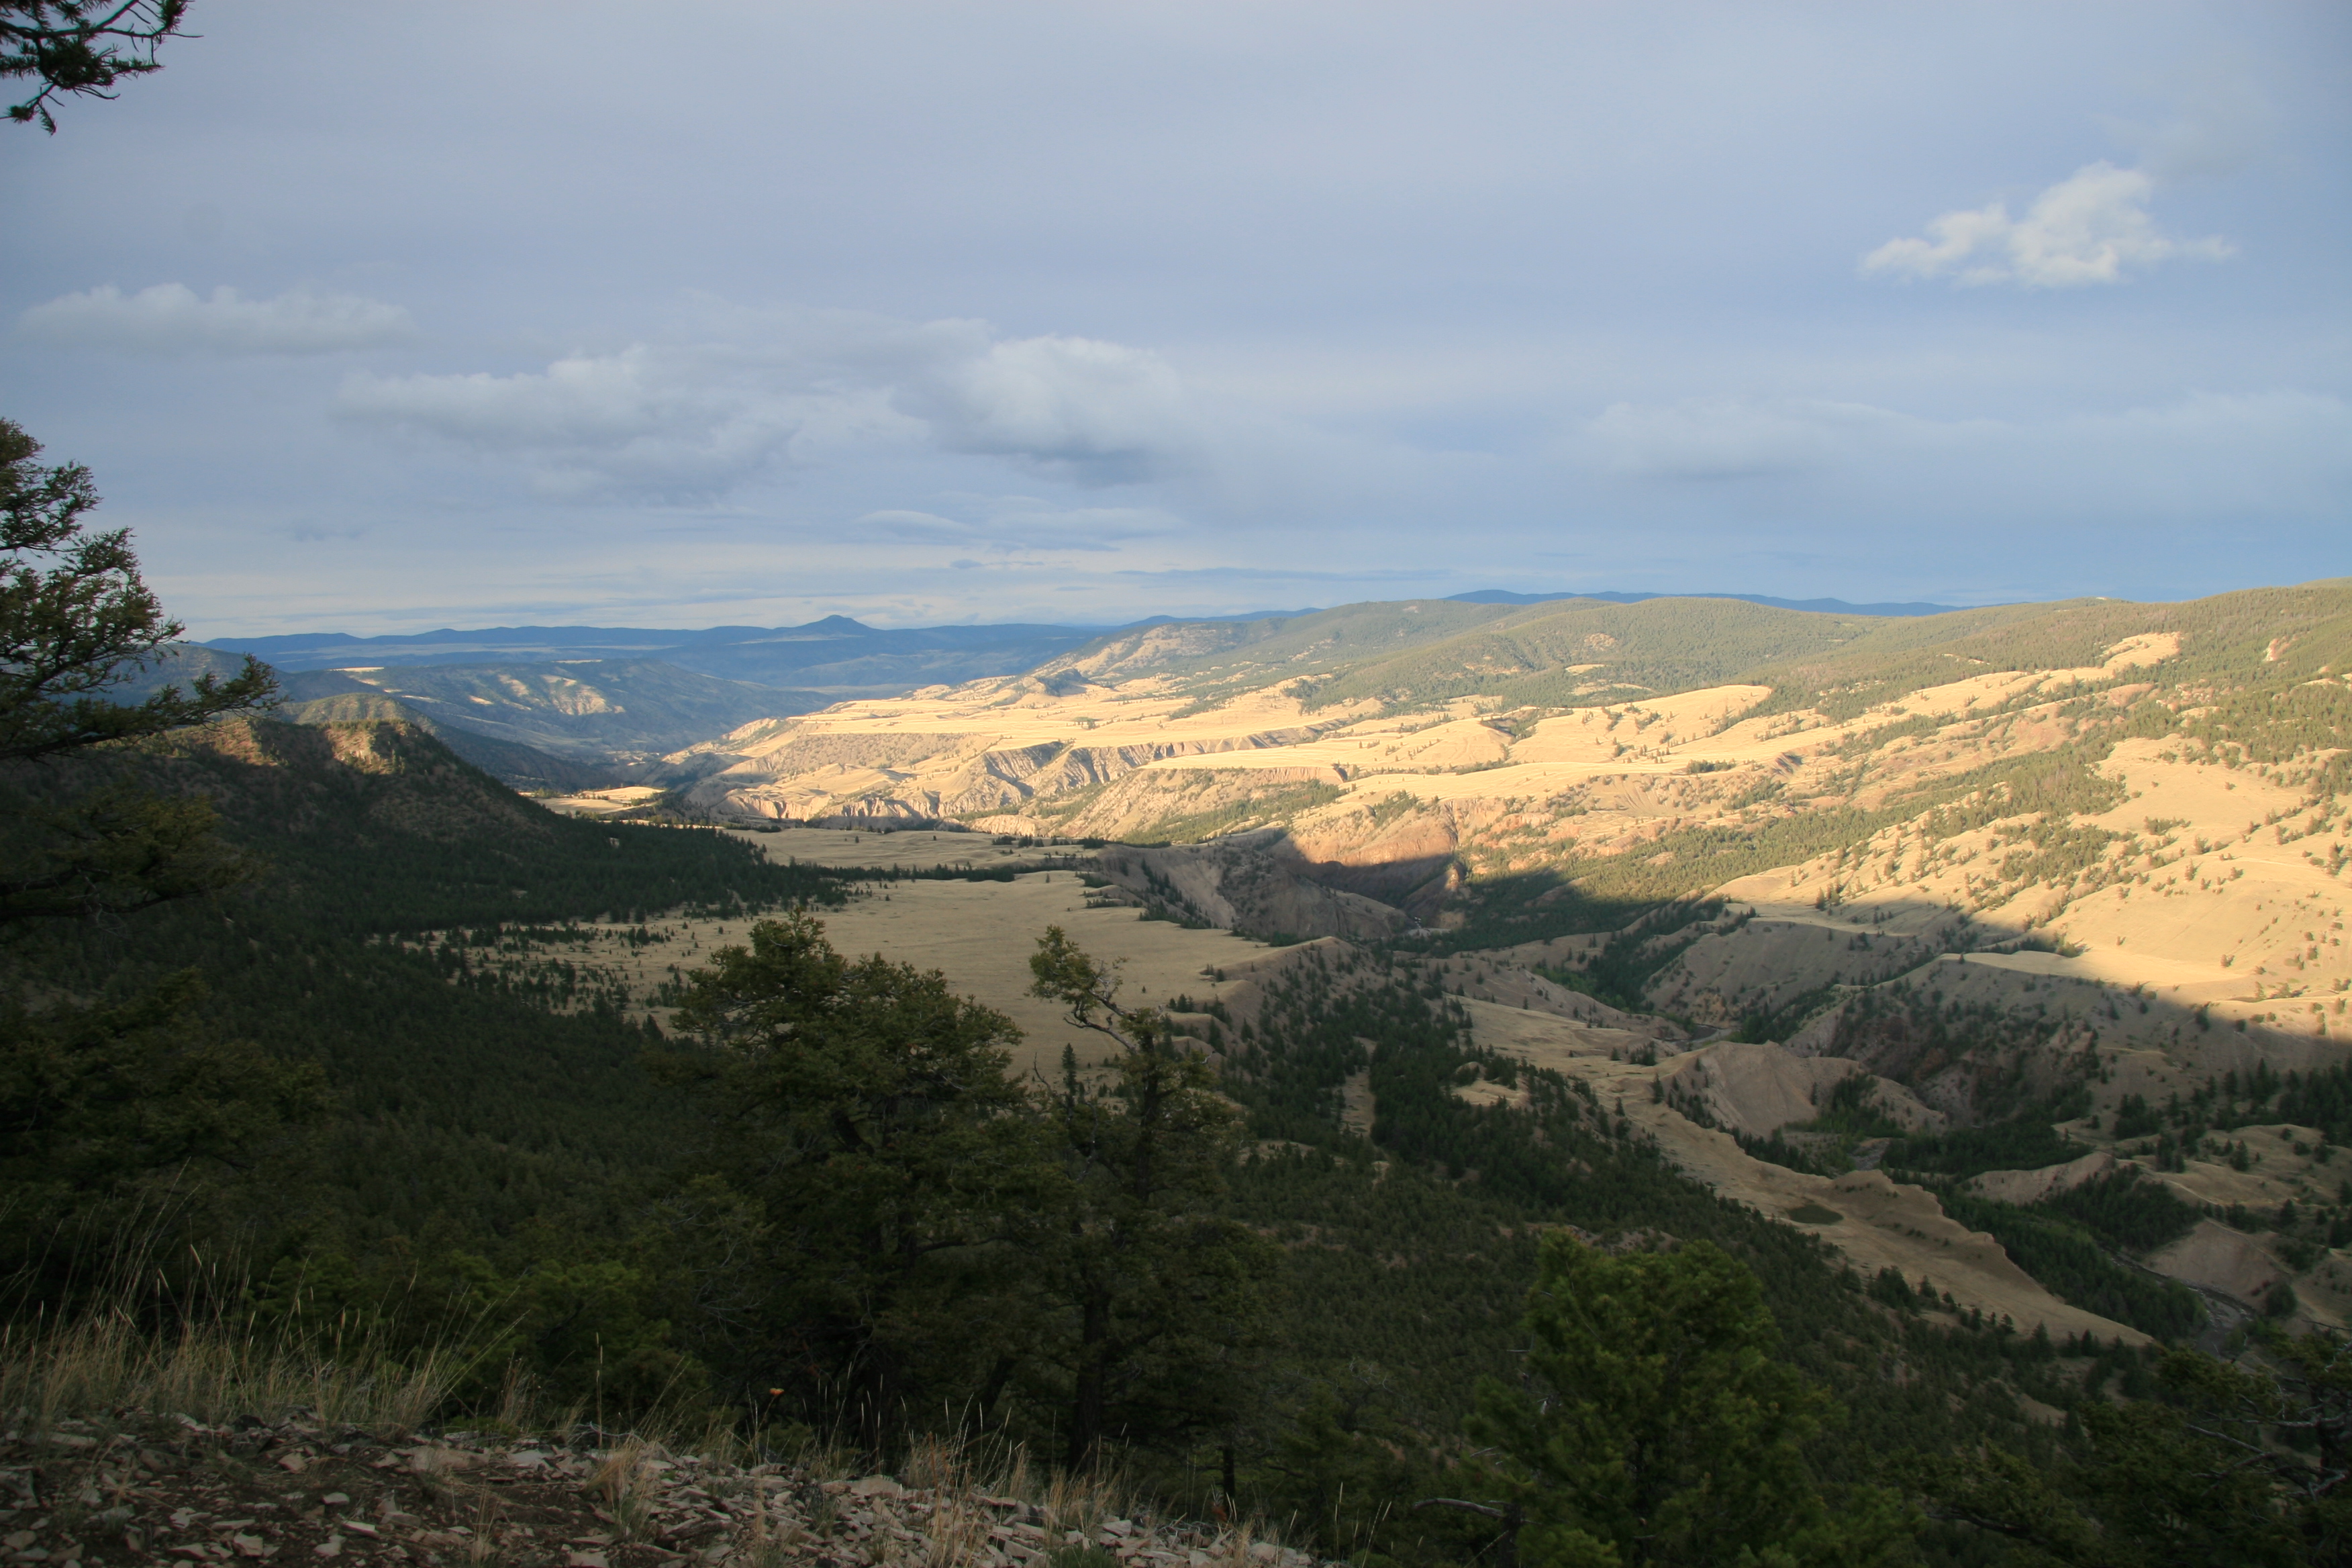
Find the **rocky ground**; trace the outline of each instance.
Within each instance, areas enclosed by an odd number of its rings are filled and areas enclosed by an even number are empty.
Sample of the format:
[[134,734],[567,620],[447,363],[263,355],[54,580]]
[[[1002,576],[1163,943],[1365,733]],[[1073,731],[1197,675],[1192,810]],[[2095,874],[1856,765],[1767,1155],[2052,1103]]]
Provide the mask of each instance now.
[[121,1411],[27,1426],[21,1412],[0,1442],[0,1562],[40,1564],[185,1563],[284,1558],[288,1563],[397,1563],[477,1568],[651,1568],[689,1562],[721,1568],[777,1568],[788,1562],[850,1568],[1003,1568],[1052,1562],[1066,1568],[1311,1568],[1308,1556],[1253,1537],[1247,1529],[1118,1516],[1115,1492],[1061,1480],[1030,1485],[1018,1468],[991,1491],[940,1458],[909,1465],[909,1481],[929,1463],[944,1484],[905,1484],[891,1476],[830,1477],[820,1467],[721,1462],[583,1426],[564,1441],[496,1438],[470,1433],[399,1436],[295,1416],[272,1425],[250,1416],[214,1427],[177,1415]]

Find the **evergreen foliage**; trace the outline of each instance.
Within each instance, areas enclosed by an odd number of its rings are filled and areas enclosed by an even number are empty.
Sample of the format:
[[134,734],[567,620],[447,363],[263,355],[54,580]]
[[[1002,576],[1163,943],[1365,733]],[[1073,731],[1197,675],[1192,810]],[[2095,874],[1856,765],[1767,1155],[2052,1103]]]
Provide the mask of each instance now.
[[875,957],[852,963],[833,952],[814,918],[797,915],[753,925],[749,946],[722,948],[688,992],[677,1023],[695,1048],[661,1051],[652,1058],[657,1078],[688,1086],[707,1129],[690,1164],[697,1201],[712,1215],[689,1237],[705,1286],[730,1298],[728,1310],[711,1317],[728,1395],[743,1404],[752,1383],[782,1378],[805,1412],[846,1411],[867,1448],[880,1452],[905,1404],[943,1386],[969,1385],[971,1359],[989,1352],[988,1335],[971,1332],[970,1307],[1003,1289],[980,1253],[1003,1237],[1016,1189],[1034,1202],[1035,1152],[1005,1048],[1019,1037],[1004,1016],[952,994],[941,976]]
[[9,0],[0,5],[0,79],[30,78],[39,85],[32,97],[7,108],[8,119],[18,123],[37,123],[53,135],[58,129],[48,101],[58,93],[111,99],[118,82],[162,68],[155,51],[163,40],[179,34],[188,0]]
[[2199,1211],[2160,1183],[2140,1179],[2136,1168],[2128,1167],[2042,1200],[2038,1206],[2078,1222],[2110,1247],[2137,1254],[2155,1251],[2186,1234],[2199,1221]]
[[1898,1469],[1932,1512],[2016,1543],[2033,1561],[2097,1568],[2137,1568],[2173,1563],[2271,1565],[2343,1563],[2352,1552],[2352,1512],[2341,1492],[2347,1438],[2352,1436],[2352,1367],[2335,1335],[2295,1340],[2268,1330],[2263,1363],[2234,1364],[2181,1349],[2166,1353],[2158,1364],[2158,1398],[2085,1402],[2074,1412],[2085,1439],[2054,1466],[2039,1466],[1994,1447],[1906,1457]]
[[1525,1323],[1531,1341],[1521,1387],[1484,1380],[1468,1433],[1501,1457],[1479,1467],[1507,1500],[1506,1518],[1518,1528],[1520,1558],[1533,1568],[1731,1561],[1843,1564],[1888,1561],[1909,1534],[1899,1506],[1886,1494],[1859,1489],[1832,1512],[1806,1464],[1802,1449],[1831,1412],[1829,1395],[1772,1356],[1779,1336],[1753,1273],[1704,1240],[1670,1252],[1606,1253],[1556,1234],[1545,1241]]
[[1946,1213],[1964,1226],[1990,1233],[2017,1265],[2063,1300],[2168,1341],[2190,1335],[2206,1322],[2206,1312],[2195,1291],[2175,1281],[2159,1279],[2111,1256],[2097,1232],[2053,1205],[2024,1208],[1976,1197],[1955,1186],[1938,1194]]
[[1235,1151],[1234,1121],[1204,1060],[1173,1044],[1159,1011],[1120,1005],[1118,977],[1050,926],[1031,959],[1035,994],[1063,1004],[1071,1021],[1108,1037],[1119,1048],[1107,1081],[1087,1084],[1066,1047],[1060,1082],[1045,1110],[1055,1180],[1031,1230],[1029,1271],[1045,1386],[1066,1413],[1066,1464],[1091,1468],[1114,1436],[1151,1447],[1180,1447],[1197,1433],[1230,1425],[1240,1406],[1245,1358],[1256,1348],[1271,1255],[1254,1233],[1220,1211]]

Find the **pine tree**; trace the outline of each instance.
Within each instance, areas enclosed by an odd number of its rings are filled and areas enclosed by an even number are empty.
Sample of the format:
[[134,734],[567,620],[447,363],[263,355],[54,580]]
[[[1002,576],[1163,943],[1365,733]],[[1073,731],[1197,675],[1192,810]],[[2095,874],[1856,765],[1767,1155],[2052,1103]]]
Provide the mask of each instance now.
[[[35,918],[110,919],[231,885],[253,874],[255,864],[221,841],[208,801],[157,795],[139,780],[137,742],[267,701],[275,689],[269,672],[250,659],[236,678],[165,688],[137,705],[113,702],[108,695],[142,671],[182,633],[142,579],[126,531],[89,532],[83,518],[99,501],[87,468],[40,465],[40,446],[15,424],[0,419],[0,937],[19,936]],[[125,1257],[119,1229],[148,1178],[235,1161],[282,1120],[320,1103],[316,1070],[275,1063],[247,1043],[207,1037],[192,1015],[205,990],[193,971],[173,976],[127,1002],[80,1002],[18,941],[0,947],[0,1249],[17,1290],[38,1298],[75,1275],[81,1250],[106,1247]],[[179,1182],[166,1208],[184,1214],[191,1183]]]
[[1020,1034],[1004,1016],[951,993],[942,975],[874,957],[853,963],[833,951],[817,919],[800,913],[752,925],[749,945],[723,947],[696,973],[677,1022],[694,1047],[657,1053],[656,1072],[695,1090],[709,1132],[691,1164],[703,1177],[704,1237],[730,1257],[739,1309],[717,1321],[731,1341],[711,1361],[734,1393],[768,1384],[791,1384],[814,1420],[847,1421],[860,1444],[878,1457],[896,1440],[905,1412],[963,1395],[1002,1353],[976,1325],[1005,1319],[984,1304],[1005,1288],[1007,1212],[1031,1204],[1041,1177],[1035,1127],[1006,1054]]
[[1048,1114],[1058,1179],[1033,1237],[1032,1283],[1047,1396],[1059,1403],[1066,1460],[1074,1469],[1092,1466],[1113,1438],[1165,1447],[1229,1421],[1238,1402],[1237,1380],[1262,1331],[1271,1250],[1247,1228],[1216,1212],[1236,1150],[1238,1125],[1203,1058],[1177,1045],[1161,1011],[1120,1005],[1117,970],[1099,964],[1052,926],[1032,957],[1034,994],[1064,1004],[1070,1022],[1108,1037],[1119,1047],[1104,1080],[1089,1082],[1067,1047]]
[[229,680],[201,675],[185,689],[168,685],[135,705],[111,700],[109,695],[148,668],[183,632],[143,582],[126,531],[91,532],[83,519],[100,501],[86,468],[39,464],[40,445],[13,423],[0,419],[0,925],[34,917],[117,915],[232,884],[254,869],[215,837],[216,816],[207,802],[155,795],[131,776],[122,745],[225,715],[253,710],[274,697],[274,677],[252,658]]
[[1700,1240],[1670,1251],[1605,1252],[1557,1232],[1545,1240],[1525,1323],[1531,1339],[1522,1387],[1485,1381],[1469,1427],[1474,1439],[1500,1452],[1481,1477],[1501,1498],[1484,1506],[1517,1531],[1519,1560],[1532,1568],[1681,1563],[1862,1563],[1890,1554],[1909,1533],[1892,1498],[1873,1491],[1847,1499],[1834,1518],[1808,1468],[1801,1449],[1834,1413],[1827,1395],[1773,1356],[1778,1334],[1754,1274],[1716,1246]]

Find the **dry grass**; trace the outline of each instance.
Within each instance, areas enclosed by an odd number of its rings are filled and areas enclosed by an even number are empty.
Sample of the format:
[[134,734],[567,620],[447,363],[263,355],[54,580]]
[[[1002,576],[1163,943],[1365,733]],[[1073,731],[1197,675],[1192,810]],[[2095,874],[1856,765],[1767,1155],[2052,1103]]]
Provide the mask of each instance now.
[[37,1429],[65,1415],[129,1407],[179,1414],[215,1426],[247,1414],[272,1419],[306,1408],[320,1420],[381,1430],[413,1430],[443,1404],[470,1368],[469,1357],[454,1349],[432,1349],[403,1363],[376,1353],[371,1345],[276,1339],[249,1323],[196,1322],[160,1335],[120,1312],[105,1312],[63,1325],[17,1323],[0,1328],[0,1406]]
[[[439,1349],[401,1363],[375,1352],[367,1340],[278,1340],[251,1322],[195,1322],[160,1335],[121,1310],[61,1325],[36,1323],[0,1327],[0,1415],[29,1436],[67,1419],[133,1410],[185,1416],[211,1427],[247,1415],[354,1426],[403,1440],[444,1415],[452,1393],[478,1369],[462,1351]],[[1150,1512],[1150,1500],[1117,1468],[1085,1475],[1035,1468],[1025,1447],[994,1438],[919,1437],[898,1467],[901,1482],[921,1494],[907,1521],[916,1539],[890,1544],[888,1568],[973,1568],[988,1560],[994,1500],[1014,1499],[1032,1506],[1055,1562],[1086,1568],[1103,1555],[1093,1541],[1104,1522]],[[658,1528],[667,1465],[688,1452],[730,1468],[763,1458],[705,1407],[667,1431],[652,1423],[604,1447],[582,1489],[622,1545],[649,1542]],[[757,1502],[731,1544],[740,1568],[783,1568],[810,1536],[831,1532],[839,1505],[826,1485],[863,1474],[867,1463],[847,1449],[817,1441],[792,1458],[799,1479],[740,1473],[709,1479],[717,1496]],[[462,1472],[478,1459],[453,1448],[413,1455],[408,1479],[474,1517],[460,1527],[465,1568],[499,1568],[515,1552],[496,1496]],[[509,1435],[572,1429],[582,1411],[548,1412],[527,1377],[507,1376],[491,1415],[485,1411],[471,1423]],[[1251,1551],[1271,1536],[1263,1521],[1219,1530],[1204,1545],[1216,1568],[1260,1568]],[[877,1512],[894,1512],[887,1495],[872,1500]]]
[[503,1532],[499,1500],[485,1490],[477,1501],[475,1521],[467,1537],[465,1556],[469,1568],[497,1568],[503,1559]]
[[923,1544],[923,1568],[963,1568],[984,1555],[992,1520],[985,1509],[972,1500],[967,1492],[941,1492],[925,1526]]

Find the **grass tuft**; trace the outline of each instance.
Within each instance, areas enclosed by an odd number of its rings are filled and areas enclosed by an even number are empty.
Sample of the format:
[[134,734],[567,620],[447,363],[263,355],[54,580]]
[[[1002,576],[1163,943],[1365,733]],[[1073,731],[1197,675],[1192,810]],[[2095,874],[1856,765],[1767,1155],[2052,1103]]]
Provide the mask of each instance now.
[[402,1363],[380,1353],[369,1343],[309,1339],[286,1342],[247,1321],[197,1321],[158,1335],[120,1311],[104,1311],[66,1324],[18,1323],[0,1327],[0,1405],[39,1430],[61,1418],[94,1411],[133,1408],[181,1415],[214,1426],[247,1415],[274,1422],[304,1412],[316,1419],[383,1433],[416,1429],[446,1402],[471,1368],[469,1357],[452,1348],[432,1348]]

